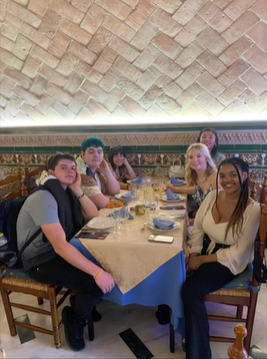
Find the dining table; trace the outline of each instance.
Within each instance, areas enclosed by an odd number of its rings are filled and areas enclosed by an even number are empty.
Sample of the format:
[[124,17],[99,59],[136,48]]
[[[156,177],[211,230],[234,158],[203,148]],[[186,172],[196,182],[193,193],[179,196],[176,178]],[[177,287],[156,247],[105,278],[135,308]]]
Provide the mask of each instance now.
[[[184,337],[184,321],[183,306],[181,296],[181,289],[186,277],[185,264],[183,246],[186,233],[186,216],[185,209],[175,210],[169,208],[178,205],[185,205],[185,202],[159,201],[157,209],[152,215],[156,217],[174,221],[175,225],[171,230],[158,230],[147,223],[148,218],[144,215],[138,215],[133,211],[129,211],[133,218],[126,221],[126,230],[114,235],[112,228],[103,229],[93,228],[87,223],[82,230],[87,232],[104,231],[108,233],[104,239],[90,238],[79,238],[79,232],[77,237],[89,252],[91,256],[91,260],[99,265],[112,275],[116,284],[111,292],[104,295],[103,299],[109,300],[121,305],[138,304],[146,306],[154,306],[165,304],[169,306],[171,310],[170,322],[173,329]],[[173,243],[150,242],[147,238],[152,234],[173,236]],[[108,217],[115,209],[104,208],[99,211],[99,217]],[[130,202],[125,202],[125,207]]]

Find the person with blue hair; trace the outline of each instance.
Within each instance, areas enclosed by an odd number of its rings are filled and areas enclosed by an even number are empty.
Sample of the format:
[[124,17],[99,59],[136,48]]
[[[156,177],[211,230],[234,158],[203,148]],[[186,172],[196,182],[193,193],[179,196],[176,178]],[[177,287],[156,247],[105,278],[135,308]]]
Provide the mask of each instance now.
[[81,147],[81,154],[77,160],[77,169],[81,176],[81,186],[83,191],[94,203],[98,209],[105,208],[109,202],[109,198],[108,195],[114,195],[120,193],[120,185],[113,175],[107,163],[104,159],[104,143],[99,137],[89,137],[82,142]]

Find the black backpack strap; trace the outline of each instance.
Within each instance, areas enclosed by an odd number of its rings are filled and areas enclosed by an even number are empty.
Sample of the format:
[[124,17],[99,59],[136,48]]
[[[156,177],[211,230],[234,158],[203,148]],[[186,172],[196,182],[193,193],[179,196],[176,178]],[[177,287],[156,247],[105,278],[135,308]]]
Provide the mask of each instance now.
[[42,231],[41,227],[24,243],[24,244],[20,250],[19,249],[18,256],[21,257],[22,255],[22,254],[24,251],[33,241]]

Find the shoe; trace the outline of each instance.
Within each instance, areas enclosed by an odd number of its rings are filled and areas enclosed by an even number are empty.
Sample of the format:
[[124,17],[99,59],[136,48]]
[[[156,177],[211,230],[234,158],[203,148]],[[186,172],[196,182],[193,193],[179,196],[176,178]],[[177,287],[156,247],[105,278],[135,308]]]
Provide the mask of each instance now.
[[65,334],[65,338],[68,345],[73,351],[80,351],[84,349],[85,347],[85,343],[83,337],[83,333],[84,323],[79,323],[79,321],[75,320],[71,307],[65,306],[62,311],[62,319],[64,327]]
[[159,324],[164,325],[170,323],[170,309],[168,305],[159,305],[155,315],[156,315]]
[[[92,314],[91,312],[93,322],[99,322],[101,320],[102,316],[97,310],[95,306],[94,306],[92,310]],[[72,295],[71,294],[69,301],[71,306],[73,307],[74,303],[74,297],[76,296]]]

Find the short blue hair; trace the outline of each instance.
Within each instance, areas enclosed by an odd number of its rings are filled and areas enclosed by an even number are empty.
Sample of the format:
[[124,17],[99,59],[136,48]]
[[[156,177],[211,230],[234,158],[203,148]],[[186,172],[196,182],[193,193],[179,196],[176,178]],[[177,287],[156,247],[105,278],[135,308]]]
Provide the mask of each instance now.
[[81,149],[84,153],[85,152],[87,148],[92,147],[96,147],[94,148],[101,147],[103,150],[104,148],[104,144],[102,140],[98,137],[90,137],[86,139],[81,143]]

